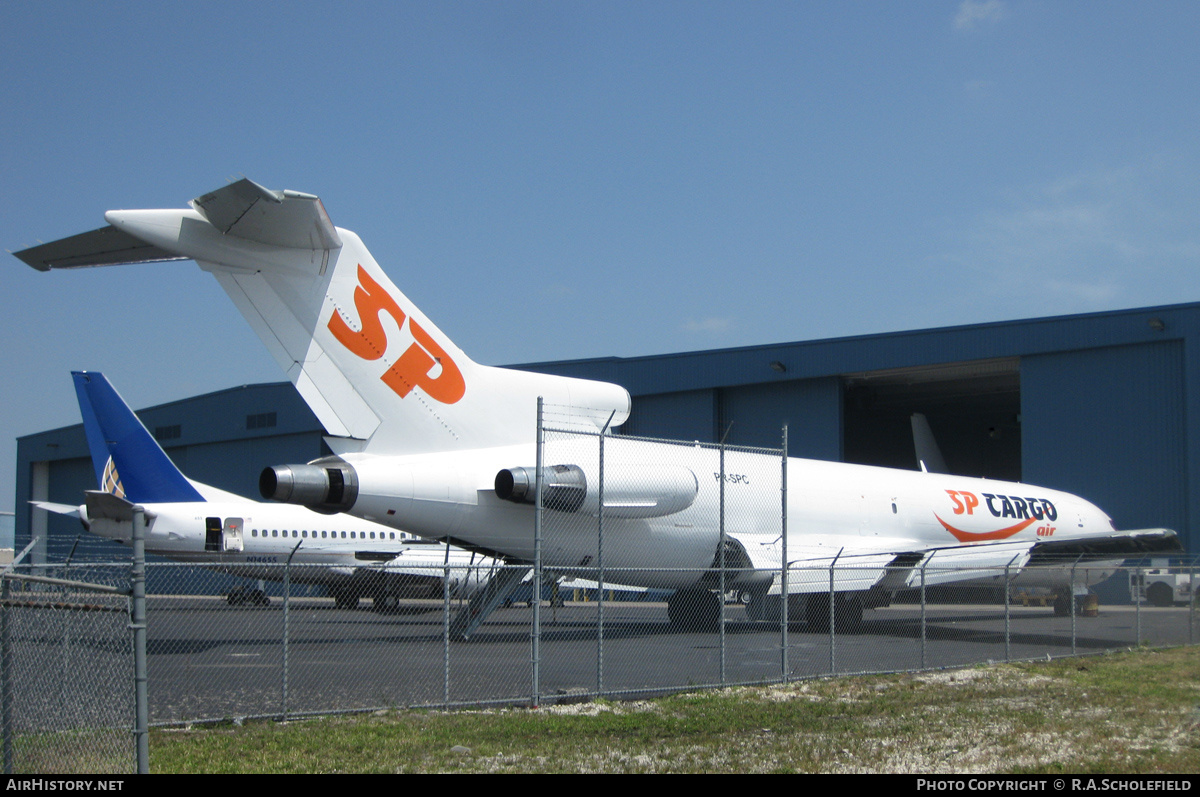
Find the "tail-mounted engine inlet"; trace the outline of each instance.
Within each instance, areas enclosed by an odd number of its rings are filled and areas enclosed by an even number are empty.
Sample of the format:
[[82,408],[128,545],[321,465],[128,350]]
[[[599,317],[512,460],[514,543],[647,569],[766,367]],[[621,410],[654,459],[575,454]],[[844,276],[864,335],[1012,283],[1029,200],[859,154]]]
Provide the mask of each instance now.
[[[577,512],[582,505],[587,493],[586,477],[582,469],[573,465],[556,465],[543,468],[544,480],[542,487],[542,504],[544,508],[553,509],[565,512]],[[520,503],[535,503],[536,468],[519,467],[499,471],[495,479],[495,493],[502,499]]]
[[[605,517],[630,519],[660,517],[684,510],[693,503],[698,492],[698,482],[693,472],[685,466],[665,465],[616,467],[611,474],[606,472],[603,492]],[[542,504],[544,508],[567,512],[580,512],[595,515],[600,511],[599,477],[586,475],[582,467],[575,465],[555,465],[543,467]],[[517,467],[498,471],[495,480],[495,491],[498,498],[519,503],[535,504],[536,467]]]
[[315,511],[327,514],[334,514],[347,511],[353,506],[358,496],[358,477],[352,466],[338,458],[327,458],[302,465],[284,465],[265,468],[260,476],[259,487],[261,495],[265,498],[304,506]]

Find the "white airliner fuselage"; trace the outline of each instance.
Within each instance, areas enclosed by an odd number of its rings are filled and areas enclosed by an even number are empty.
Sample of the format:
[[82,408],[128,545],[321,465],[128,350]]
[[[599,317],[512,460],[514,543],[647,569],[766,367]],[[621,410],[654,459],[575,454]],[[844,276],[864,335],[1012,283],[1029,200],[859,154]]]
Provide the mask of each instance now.
[[[411,576],[410,596],[440,597],[440,589],[435,589],[449,565],[452,595],[474,590],[487,580],[493,561],[445,545],[345,515],[323,516],[301,507],[253,502],[199,502],[195,503],[144,503],[147,521],[146,551],[178,561],[220,565],[224,571],[244,577],[280,581],[283,575],[282,565],[291,562],[290,579],[296,583],[326,585],[336,597],[371,579],[371,575]],[[90,518],[87,504],[79,506],[80,518],[91,533],[126,544],[130,541],[130,521],[102,516]],[[369,590],[354,590],[369,595]]]
[[[1027,551],[1035,542],[1088,537],[1108,539],[1116,532],[1110,518],[1095,505],[1069,493],[1021,484],[789,457],[787,464],[788,558],[793,567],[824,569],[840,554],[846,568],[878,569],[879,555],[929,550],[924,577],[927,585],[962,579],[943,570],[968,564],[1002,578],[1007,565],[1015,576],[1028,560]],[[499,499],[493,483],[499,470],[534,463],[535,447],[528,445],[441,454],[381,458],[350,454],[341,457],[357,474],[360,494],[351,511],[364,518],[425,535],[450,534],[454,539],[530,562],[534,558],[533,506]],[[604,565],[613,581],[650,587],[681,589],[696,583],[699,573],[712,567],[720,541],[721,469],[719,452],[711,447],[670,446],[615,436],[606,440],[606,481],[616,481],[623,470],[660,462],[663,470],[683,467],[693,476],[692,499],[685,508],[661,517],[623,518],[620,503],[606,499]],[[730,572],[730,584],[770,584],[782,561],[781,459],[767,455],[728,449],[725,453],[725,535],[743,548],[754,571]],[[541,554],[545,565],[558,569],[586,568],[593,573],[600,557],[596,534],[571,534],[569,513],[547,509],[543,523],[559,532],[546,535]],[[599,464],[581,459],[578,445],[558,457],[553,443],[546,445],[546,464],[570,462],[593,475]],[[1040,568],[1025,572],[1018,583],[1061,585],[1061,579]],[[1111,566],[1089,569],[1093,582],[1111,575]],[[421,492],[421,483],[438,485],[443,492],[436,498]],[[913,570],[905,586],[919,585],[921,574]]]

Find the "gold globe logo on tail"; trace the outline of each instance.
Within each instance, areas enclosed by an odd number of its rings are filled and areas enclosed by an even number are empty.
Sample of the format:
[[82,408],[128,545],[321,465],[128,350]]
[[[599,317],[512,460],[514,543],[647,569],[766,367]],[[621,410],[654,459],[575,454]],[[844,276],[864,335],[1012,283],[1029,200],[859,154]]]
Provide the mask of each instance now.
[[121,498],[125,498],[125,493],[118,472],[111,456],[107,460],[102,477],[101,490]]

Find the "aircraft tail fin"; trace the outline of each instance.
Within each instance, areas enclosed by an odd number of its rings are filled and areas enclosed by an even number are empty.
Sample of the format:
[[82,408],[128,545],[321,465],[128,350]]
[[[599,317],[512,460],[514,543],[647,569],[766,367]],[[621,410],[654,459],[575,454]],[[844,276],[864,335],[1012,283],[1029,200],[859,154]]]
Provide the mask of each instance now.
[[[193,259],[218,280],[325,427],[335,452],[420,453],[532,442],[537,397],[561,411],[564,424],[597,430],[607,422],[615,428],[629,416],[630,396],[622,387],[600,382],[498,368],[475,363],[400,292],[354,233],[333,226],[318,197],[293,191],[271,191],[246,179],[193,199],[190,209],[108,211],[106,218],[121,240],[99,252],[98,233],[69,238],[17,253],[21,259],[38,269],[163,259],[162,255]],[[138,250],[130,240],[150,248]]]
[[85,431],[101,491],[135,502],[189,502],[205,500],[198,490],[174,465],[161,447],[103,375],[97,372],[72,372]]

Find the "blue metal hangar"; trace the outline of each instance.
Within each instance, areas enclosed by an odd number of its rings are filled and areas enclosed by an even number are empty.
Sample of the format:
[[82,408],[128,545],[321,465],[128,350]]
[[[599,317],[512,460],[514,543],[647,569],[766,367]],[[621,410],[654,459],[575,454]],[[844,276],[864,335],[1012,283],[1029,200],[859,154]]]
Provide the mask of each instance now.
[[[786,422],[790,455],[915,469],[910,417],[915,411],[926,415],[952,473],[1031,482],[1080,494],[1107,510],[1120,528],[1167,527],[1178,530],[1189,552],[1200,550],[1192,536],[1200,519],[1200,303],[812,341],[630,358],[606,358],[519,365],[524,369],[610,381],[627,387],[634,399],[632,416],[619,433],[778,448]],[[328,454],[319,424],[288,382],[233,388],[146,409],[139,416],[189,477],[256,498],[258,476],[264,465],[311,460]],[[36,560],[51,561],[78,545],[75,556],[101,555],[109,542],[82,535],[76,522],[29,508],[30,498],[75,504],[95,484],[81,425],[25,436],[18,440],[16,543],[18,551],[37,533],[49,542],[36,548]],[[61,389],[71,389],[66,372]]]

